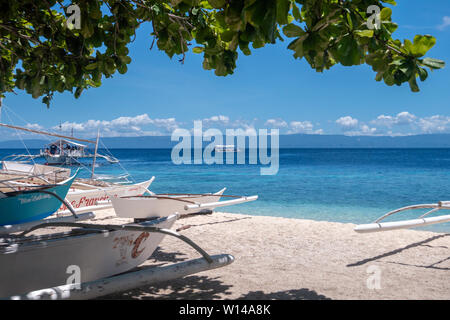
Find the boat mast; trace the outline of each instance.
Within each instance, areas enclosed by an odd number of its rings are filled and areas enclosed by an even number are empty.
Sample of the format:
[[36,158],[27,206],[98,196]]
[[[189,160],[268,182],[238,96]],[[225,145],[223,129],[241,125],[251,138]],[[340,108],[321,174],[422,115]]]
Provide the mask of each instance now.
[[92,170],[91,179],[95,178],[94,177],[95,166],[97,153],[98,148],[99,136],[99,128],[98,130],[97,139],[96,139],[94,155],[92,167]]
[[[63,154],[62,142],[60,139],[60,147],[59,145],[60,149],[60,156],[64,155]],[[60,124],[59,127],[61,133],[62,131],[62,129],[61,122],[60,120]]]

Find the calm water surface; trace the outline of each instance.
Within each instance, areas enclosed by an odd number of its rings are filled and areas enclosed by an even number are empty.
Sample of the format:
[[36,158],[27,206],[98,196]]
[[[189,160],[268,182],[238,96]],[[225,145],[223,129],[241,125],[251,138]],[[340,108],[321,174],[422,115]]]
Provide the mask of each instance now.
[[[115,149],[110,151],[121,161],[121,165],[111,165],[100,162],[95,171],[100,174],[123,174],[125,168],[135,181],[143,181],[154,175],[156,179],[151,186],[153,192],[214,192],[227,186],[227,194],[259,194],[259,199],[255,202],[223,208],[229,212],[342,222],[361,223],[369,223],[387,211],[410,204],[427,203],[450,199],[450,149],[280,149],[280,164],[278,174],[273,176],[260,176],[261,165],[174,165],[170,159],[171,149]],[[426,227],[425,229],[440,232],[450,232],[450,223]],[[25,150],[4,150],[0,151],[0,158],[12,153],[25,152]],[[90,168],[86,167],[81,174],[88,177]],[[404,213],[398,215],[407,218],[414,216]],[[37,149],[30,152],[37,153]]]

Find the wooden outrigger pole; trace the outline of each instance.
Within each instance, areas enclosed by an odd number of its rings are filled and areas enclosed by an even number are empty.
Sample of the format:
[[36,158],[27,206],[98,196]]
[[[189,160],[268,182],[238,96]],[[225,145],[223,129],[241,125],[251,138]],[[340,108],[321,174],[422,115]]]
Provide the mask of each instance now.
[[[355,232],[362,233],[367,233],[410,228],[431,225],[441,223],[450,222],[450,215],[443,215],[432,217],[426,217],[430,214],[440,210],[450,210],[450,201],[441,201],[434,204],[421,204],[409,206],[391,211],[377,219],[377,220],[370,224],[357,225],[354,229]],[[381,222],[386,218],[396,213],[416,209],[431,209],[415,219],[385,222]]]
[[0,126],[3,127],[25,131],[33,133],[41,134],[51,136],[67,139],[72,140],[94,144],[96,143],[95,141],[84,139],[72,137],[67,136],[53,133],[26,128],[10,125],[2,123],[0,123]]

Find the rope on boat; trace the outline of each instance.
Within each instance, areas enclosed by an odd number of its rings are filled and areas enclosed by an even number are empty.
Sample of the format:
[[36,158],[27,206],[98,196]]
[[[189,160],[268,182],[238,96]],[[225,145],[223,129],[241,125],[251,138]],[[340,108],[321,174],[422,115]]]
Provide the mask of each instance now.
[[[31,154],[24,141],[22,137],[22,134],[18,131],[20,130],[14,129],[16,133],[19,138],[25,149],[28,154],[29,158],[33,163],[34,165],[35,163],[34,158]],[[13,123],[10,116],[9,117],[8,111],[11,111],[14,115],[15,113],[6,106],[4,106],[5,108],[5,113],[11,123]]]

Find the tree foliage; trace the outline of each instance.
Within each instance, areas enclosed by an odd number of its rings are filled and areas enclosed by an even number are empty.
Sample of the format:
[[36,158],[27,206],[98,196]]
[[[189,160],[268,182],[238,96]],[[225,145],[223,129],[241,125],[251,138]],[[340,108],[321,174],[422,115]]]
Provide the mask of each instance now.
[[[80,29],[68,22],[71,16],[67,12],[71,2],[48,0],[0,0],[0,96],[17,88],[23,89],[35,98],[43,97],[42,101],[48,105],[54,93],[68,91],[79,97],[84,89],[101,86],[102,77],[109,78],[116,72],[127,73],[127,66],[131,61],[128,45],[134,40],[137,28],[144,23],[150,23],[153,28],[151,48],[155,45],[170,57],[177,55],[182,63],[188,50],[203,55],[203,69],[213,70],[217,76],[225,76],[233,73],[239,52],[250,56],[251,50],[289,38],[290,42],[287,47],[296,59],[305,59],[311,67],[320,72],[337,64],[352,66],[367,63],[376,73],[376,80],[391,86],[408,82],[412,91],[418,91],[417,78],[424,82],[428,75],[427,69],[432,70],[444,67],[444,61],[423,57],[436,41],[431,35],[416,35],[413,40],[396,40],[391,36],[398,26],[391,20],[391,9],[384,4],[395,5],[394,0],[153,0],[74,0],[80,9]],[[381,11],[375,16],[367,10],[370,5],[377,5]],[[372,28],[368,20],[377,18],[380,23]]]

